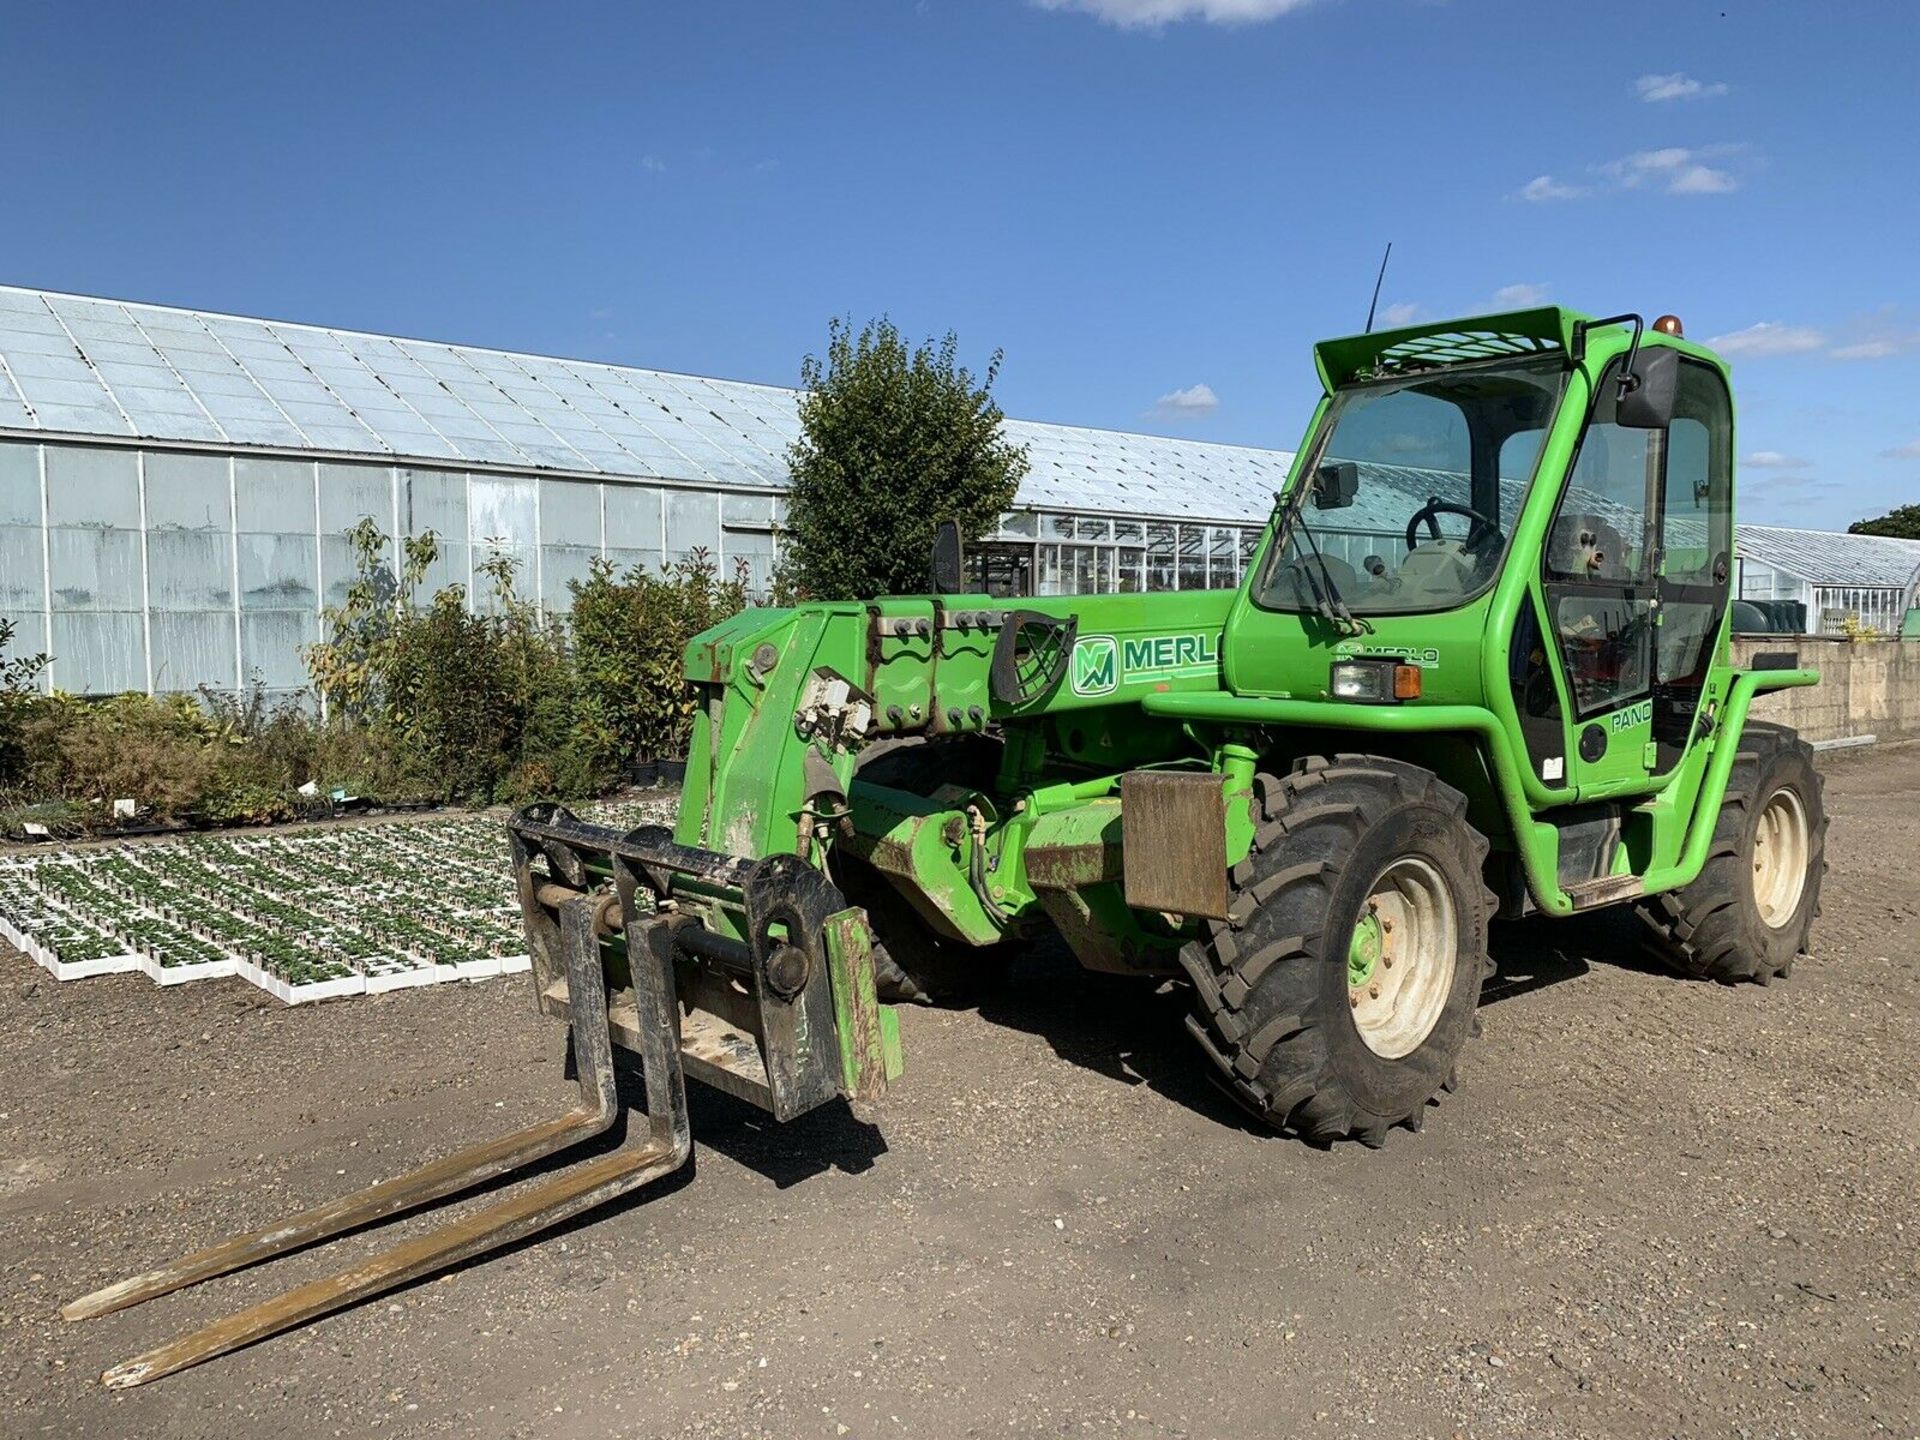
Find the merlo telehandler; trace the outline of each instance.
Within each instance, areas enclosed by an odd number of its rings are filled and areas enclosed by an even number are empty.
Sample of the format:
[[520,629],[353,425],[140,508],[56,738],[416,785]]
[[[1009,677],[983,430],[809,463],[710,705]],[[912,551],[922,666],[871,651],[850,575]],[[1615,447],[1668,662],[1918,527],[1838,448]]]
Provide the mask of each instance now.
[[[489,1182],[564,1148],[619,1130],[624,1140],[341,1274],[300,1287],[108,1371],[108,1385],[137,1385],[542,1229],[677,1169],[689,1155],[686,1074],[790,1118],[831,1100],[873,1101],[901,1071],[894,1001],[940,999],[989,978],[1013,949],[1051,932],[1090,970],[1175,978],[1190,987],[1197,1058],[1259,1119],[1318,1143],[1420,1128],[1475,1028],[1493,917],[1636,906],[1649,944],[1685,976],[1765,983],[1788,972],[1817,914],[1826,822],[1810,749],[1789,730],[1747,718],[1756,694],[1818,681],[1788,647],[1736,669],[1729,656],[1735,418],[1725,365],[1677,323],[1543,308],[1328,340],[1313,352],[1323,395],[1238,589],[1001,600],[963,593],[957,534],[941,531],[930,595],[746,611],[696,638],[685,657],[698,705],[677,825],[617,833],[539,804],[508,826],[540,1008],[569,1022],[582,1100],[568,1113],[73,1301],[69,1319],[105,1313]],[[614,1050],[639,1058],[645,1113],[622,1125]]]

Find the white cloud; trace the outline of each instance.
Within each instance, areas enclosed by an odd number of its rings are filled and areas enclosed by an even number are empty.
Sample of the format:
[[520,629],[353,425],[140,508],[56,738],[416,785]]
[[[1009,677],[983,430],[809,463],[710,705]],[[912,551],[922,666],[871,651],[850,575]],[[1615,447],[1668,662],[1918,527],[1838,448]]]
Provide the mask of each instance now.
[[1583,188],[1562,182],[1549,174],[1542,174],[1527,182],[1518,193],[1523,200],[1534,203],[1540,203],[1578,198],[1586,193]]
[[1730,171],[1705,164],[1706,159],[1734,153],[1739,147],[1713,146],[1700,149],[1684,147],[1665,147],[1637,152],[1600,166],[1601,172],[1622,188],[1635,189],[1651,184],[1661,185],[1672,194],[1705,194],[1728,193],[1738,188],[1739,181]]
[[1191,386],[1169,392],[1156,401],[1150,413],[1156,418],[1169,419],[1192,419],[1210,414],[1219,407],[1219,398],[1206,383],[1197,383]]
[[1723,82],[1704,83],[1682,72],[1664,74],[1650,74],[1639,77],[1635,83],[1635,91],[1643,102],[1653,103],[1682,99],[1710,98],[1726,95],[1729,87]]
[[646,154],[641,157],[639,162],[641,169],[650,173],[663,173],[667,168],[666,163],[656,155]]
[[1916,440],[1881,452],[1881,458],[1890,459],[1920,459],[1920,440]]
[[1414,323],[1418,317],[1421,307],[1416,303],[1407,302],[1390,305],[1380,312],[1379,323],[1387,328],[1396,328]]
[[1729,172],[1698,164],[1687,167],[1673,177],[1668,186],[1669,194],[1707,194],[1728,193],[1738,188],[1738,182]]
[[1546,303],[1549,295],[1549,287],[1543,284],[1518,283],[1503,287],[1495,291],[1492,300],[1493,305],[1501,309],[1523,309],[1535,307]]
[[1305,7],[1313,0],[1033,0],[1042,9],[1082,12],[1121,29],[1158,29],[1171,23],[1193,20],[1228,26],[1266,22]]
[[1710,339],[1707,345],[1724,355],[1760,358],[1804,353],[1821,349],[1826,345],[1826,337],[1821,331],[1809,327],[1788,325],[1780,322],[1760,322],[1746,328]]
[[1806,468],[1811,462],[1805,459],[1776,451],[1760,450],[1749,453],[1741,462],[1745,466],[1751,468],[1785,470]]

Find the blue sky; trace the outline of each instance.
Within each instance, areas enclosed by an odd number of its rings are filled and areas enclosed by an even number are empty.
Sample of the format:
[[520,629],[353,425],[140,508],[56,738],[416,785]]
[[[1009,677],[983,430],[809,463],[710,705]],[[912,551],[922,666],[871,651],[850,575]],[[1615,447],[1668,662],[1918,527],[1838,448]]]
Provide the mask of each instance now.
[[969,358],[1006,350],[999,397],[1012,415],[1281,447],[1296,443],[1313,393],[1308,344],[1359,328],[1382,245],[1396,245],[1381,304],[1392,315],[1442,316],[1539,296],[1594,311],[1678,311],[1695,338],[1725,337],[1740,396],[1743,518],[1834,527],[1920,497],[1920,86],[1912,63],[1920,18],[1908,4],[1799,5],[1773,0],[1562,5],[1520,0],[954,0],[616,5],[32,5],[0,0],[9,154],[0,217],[0,281],[790,384],[833,313],[889,313],[911,334],[955,329]]

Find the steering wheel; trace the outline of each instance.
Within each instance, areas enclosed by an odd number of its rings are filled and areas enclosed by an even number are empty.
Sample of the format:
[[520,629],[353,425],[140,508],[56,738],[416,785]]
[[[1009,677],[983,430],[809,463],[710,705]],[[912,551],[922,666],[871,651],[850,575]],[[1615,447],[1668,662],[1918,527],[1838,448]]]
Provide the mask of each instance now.
[[1405,534],[1406,549],[1413,551],[1419,543],[1417,531],[1422,521],[1426,524],[1431,538],[1436,541],[1442,539],[1437,516],[1443,513],[1457,514],[1470,519],[1469,532],[1464,543],[1468,551],[1476,550],[1489,538],[1500,533],[1497,521],[1468,506],[1447,501],[1435,497],[1413,515],[1408,522]]

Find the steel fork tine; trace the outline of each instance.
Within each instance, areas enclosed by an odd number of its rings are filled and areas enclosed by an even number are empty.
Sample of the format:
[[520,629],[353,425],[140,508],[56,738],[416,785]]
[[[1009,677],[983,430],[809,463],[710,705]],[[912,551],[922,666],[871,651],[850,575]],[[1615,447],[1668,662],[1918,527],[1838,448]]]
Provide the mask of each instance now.
[[[604,1065],[591,1069],[583,1058],[576,1025],[576,1057],[581,1092],[580,1103],[564,1114],[468,1148],[427,1165],[309,1209],[277,1223],[233,1237],[155,1269],[108,1285],[63,1305],[60,1315],[70,1321],[100,1316],[305,1247],[376,1220],[388,1219],[506,1174],[605,1132],[618,1115],[610,1055]],[[569,902],[562,915],[570,993],[588,992],[600,996],[597,1027],[606,1049],[605,1004],[589,901]]]
[[[302,1285],[107,1370],[101,1379],[109,1388],[130,1388],[176,1372],[556,1225],[671,1173],[686,1163],[691,1145],[679,1051],[679,1012],[669,950],[651,945],[650,925],[628,924],[627,941],[642,1034],[644,1077],[648,1100],[648,1131],[614,1152],[594,1158],[425,1235],[396,1246],[365,1263]],[[568,964],[570,1021],[583,1093],[595,1094],[609,1118],[618,1101],[604,986],[593,929],[593,903],[585,899],[567,902],[562,914]]]

